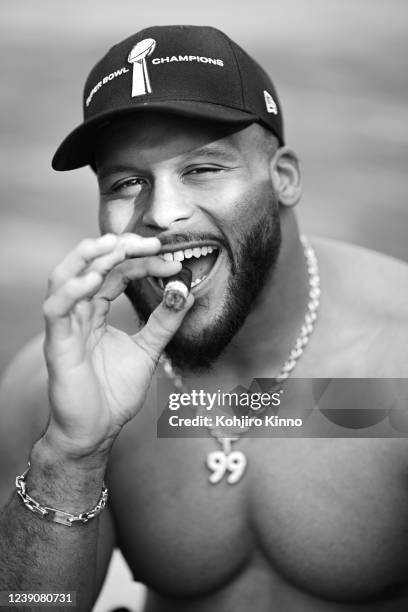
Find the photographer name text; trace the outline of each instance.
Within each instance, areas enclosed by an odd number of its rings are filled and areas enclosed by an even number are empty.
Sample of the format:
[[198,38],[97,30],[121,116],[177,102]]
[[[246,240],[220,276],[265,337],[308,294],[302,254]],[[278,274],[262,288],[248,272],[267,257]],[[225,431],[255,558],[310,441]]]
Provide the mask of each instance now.
[[190,428],[205,427],[209,428],[222,427],[232,427],[247,430],[253,427],[302,427],[304,421],[300,418],[285,418],[272,415],[273,416],[263,415],[258,417],[252,416],[244,416],[240,417],[236,416],[217,415],[213,416],[207,415],[199,415],[189,418],[173,415],[169,416],[169,426],[179,428]]

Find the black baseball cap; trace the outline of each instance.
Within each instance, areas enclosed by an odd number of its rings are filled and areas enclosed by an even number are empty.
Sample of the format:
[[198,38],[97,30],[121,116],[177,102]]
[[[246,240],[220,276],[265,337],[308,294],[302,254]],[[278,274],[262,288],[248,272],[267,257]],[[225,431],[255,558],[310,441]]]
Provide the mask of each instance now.
[[149,110],[245,126],[257,122],[271,131],[282,146],[284,142],[282,115],[275,87],[266,72],[244,50],[217,28],[203,26],[171,25],[146,28],[112,47],[90,72],[84,88],[83,103],[84,121],[65,138],[53,157],[52,166],[55,170],[69,170],[92,164],[95,140],[99,129],[117,117]]

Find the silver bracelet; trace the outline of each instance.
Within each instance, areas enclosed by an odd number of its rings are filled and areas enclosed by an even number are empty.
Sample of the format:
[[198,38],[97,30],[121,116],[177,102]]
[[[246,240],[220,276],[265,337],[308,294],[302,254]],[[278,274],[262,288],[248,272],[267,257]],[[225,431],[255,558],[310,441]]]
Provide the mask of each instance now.
[[68,526],[71,526],[75,524],[82,525],[98,515],[106,506],[108,498],[108,489],[103,485],[100,497],[96,505],[91,509],[78,515],[74,515],[51,507],[43,506],[31,497],[27,492],[25,478],[31,467],[30,462],[28,462],[28,467],[22,475],[16,477],[16,487],[18,495],[26,507],[32,512],[41,518],[53,522]]

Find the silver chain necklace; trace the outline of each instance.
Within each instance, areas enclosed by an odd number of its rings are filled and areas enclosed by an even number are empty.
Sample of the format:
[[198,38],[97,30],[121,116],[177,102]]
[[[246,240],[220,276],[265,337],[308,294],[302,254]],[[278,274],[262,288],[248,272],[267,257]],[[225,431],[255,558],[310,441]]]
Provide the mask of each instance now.
[[[302,236],[300,239],[302,243],[306,260],[309,283],[309,287],[307,311],[298,336],[287,358],[275,379],[274,387],[279,388],[292,373],[303,353],[313,331],[316,320],[320,302],[320,280],[317,257],[312,247],[306,237]],[[221,445],[221,450],[208,453],[206,460],[206,466],[211,472],[209,482],[216,485],[227,473],[227,483],[236,484],[242,477],[247,466],[247,459],[243,451],[232,451],[231,446],[250,430],[253,425],[249,425],[234,436],[226,436],[222,429],[214,427],[208,427],[210,434]],[[167,376],[178,390],[185,389],[182,376],[176,373],[169,358],[163,355],[160,360]]]

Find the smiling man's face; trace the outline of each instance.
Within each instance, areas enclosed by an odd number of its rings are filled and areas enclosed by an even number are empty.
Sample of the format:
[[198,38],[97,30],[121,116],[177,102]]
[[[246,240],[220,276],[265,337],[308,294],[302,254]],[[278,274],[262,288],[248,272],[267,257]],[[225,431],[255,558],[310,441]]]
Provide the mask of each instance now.
[[[205,122],[168,115],[150,113],[121,119],[103,130],[98,144],[96,162],[100,192],[100,225],[102,232],[134,232],[144,236],[157,236],[163,244],[163,257],[176,259],[192,269],[195,303],[177,334],[165,350],[178,368],[195,371],[209,367],[240,328],[273,268],[279,253],[281,236],[277,201],[271,180],[270,153],[263,128],[256,124],[235,131],[213,122]],[[131,284],[126,292],[138,314],[145,320],[162,299],[161,279],[146,279]]]

